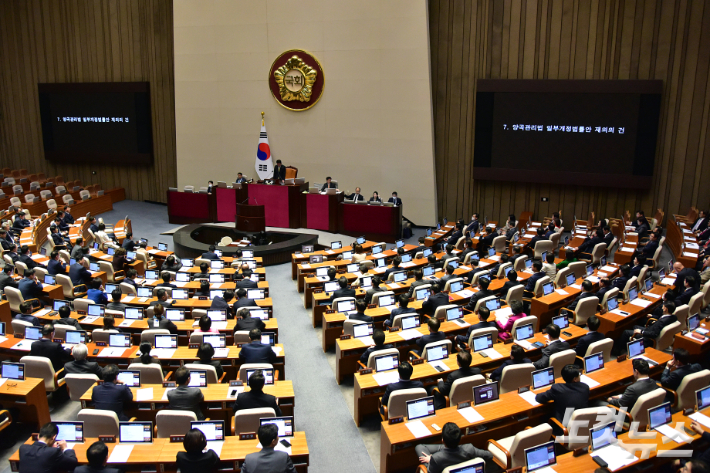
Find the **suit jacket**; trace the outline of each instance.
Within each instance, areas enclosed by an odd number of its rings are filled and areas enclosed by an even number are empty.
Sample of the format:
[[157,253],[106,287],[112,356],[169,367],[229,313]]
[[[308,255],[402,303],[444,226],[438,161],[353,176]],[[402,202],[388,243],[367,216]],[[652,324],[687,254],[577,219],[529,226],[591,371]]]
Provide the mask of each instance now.
[[610,290],[614,287],[611,286],[606,286],[608,287],[600,288],[595,294],[599,300],[600,304],[603,299],[604,295]]
[[155,328],[168,330],[172,334],[178,335],[177,328],[175,324],[170,320],[164,317],[160,319],[158,327],[154,327],[154,319],[148,322],[148,329],[155,329]]
[[282,413],[277,403],[275,396],[261,392],[255,391],[247,391],[239,394],[233,406],[233,411],[236,412],[243,409],[262,408],[273,408],[277,417],[283,414]]
[[22,278],[18,284],[18,288],[22,294],[23,297],[26,301],[27,299],[40,298],[42,295],[42,285],[38,281],[34,281],[28,278]]
[[245,289],[253,289],[258,288],[258,283],[249,279],[240,279],[242,280],[237,280],[236,285],[236,289],[244,288]]
[[455,245],[458,241],[463,235],[463,232],[460,230],[456,230],[450,237],[447,241],[447,243]]
[[696,291],[700,291],[700,276],[696,270],[692,268],[685,268],[677,274],[676,282],[675,283],[676,293],[679,293],[685,290],[684,282],[686,277],[692,275],[695,279],[696,282],[695,287]]
[[594,331],[590,331],[580,338],[575,348],[576,354],[580,357],[584,357],[588,348],[591,344],[606,338],[604,334]]
[[542,356],[539,360],[534,363],[534,365],[538,370],[549,366],[549,359],[553,354],[567,350],[571,348],[568,342],[558,339],[559,340],[548,345],[542,349]]
[[276,355],[270,346],[263,344],[259,340],[253,341],[247,344],[242,345],[239,355],[239,359],[244,363],[269,363],[274,364],[277,359]]
[[693,288],[686,288],[674,301],[676,307],[685,304],[689,304],[692,297],[699,292]]
[[663,316],[651,325],[642,330],[642,334],[644,338],[649,339],[657,339],[664,327],[665,327],[677,321],[677,317],[673,314],[667,316]]
[[91,362],[84,360],[75,361],[69,362],[64,365],[65,373],[68,374],[92,374],[96,375],[101,380],[103,376],[103,371],[101,367],[95,362]]
[[66,244],[63,238],[62,237],[59,233],[54,233],[50,235],[56,247],[57,246],[65,246]]
[[181,473],[204,473],[213,471],[219,462],[221,460],[214,450],[209,449],[205,452],[178,452],[176,459],[177,465]]
[[537,394],[535,400],[539,403],[553,402],[554,413],[554,417],[561,422],[563,421],[567,408],[578,409],[588,408],[590,387],[582,382],[573,382],[569,383],[553,384],[550,389],[544,392]]
[[433,452],[430,459],[427,471],[430,473],[441,473],[447,468],[475,458],[480,458],[486,461],[486,471],[490,471],[493,455],[487,450],[482,450],[475,447],[471,444],[467,444],[459,445],[455,448],[449,448],[441,444],[438,451]]
[[525,287],[525,290],[530,292],[534,291],[535,285],[539,279],[540,279],[546,276],[546,275],[547,274],[542,271],[538,271],[540,272],[535,273],[534,272],[530,278],[528,278],[527,283]]
[[365,296],[365,303],[370,304],[372,300],[374,294],[378,292],[382,292],[386,291],[386,289],[380,286],[381,287],[373,287],[367,290]]
[[579,247],[579,251],[583,253],[590,253],[598,243],[603,243],[603,239],[595,235],[595,236],[586,239],[584,243]]
[[[642,248],[641,252],[645,257],[649,259],[653,257],[657,249],[659,244],[658,241],[650,241]],[[635,274],[633,274],[637,276],[639,275]]]
[[514,287],[522,285],[520,282],[516,281],[511,281],[507,280],[504,284],[500,290],[500,298],[502,299],[506,297],[508,293],[509,290]]
[[618,291],[623,291],[629,279],[629,277],[624,276],[620,276],[612,280],[612,286],[617,288],[620,290]]
[[77,319],[71,318],[72,317],[67,317],[65,318],[61,318],[53,321],[54,325],[55,325],[59,324],[72,326],[78,330],[83,330],[83,329]]
[[249,299],[245,296],[245,297],[238,299],[232,306],[232,308],[235,314],[236,314],[238,310],[242,307],[258,307],[257,303],[253,300]]
[[649,378],[644,378],[638,380],[628,387],[626,389],[621,398],[613,398],[609,404],[619,407],[626,407],[628,411],[631,411],[637,399],[641,396],[657,389],[660,389],[654,380]]
[[101,468],[97,469],[92,467],[88,465],[81,465],[74,468],[74,473],[123,473],[122,469],[105,466]]
[[472,331],[485,328],[498,328],[495,321],[490,320],[488,321],[481,321],[478,323],[471,325],[468,329],[465,337],[466,341],[470,338]]
[[404,314],[416,314],[416,310],[412,308],[408,307],[405,308],[401,307],[397,307],[391,311],[390,317],[386,320],[387,325],[392,326],[393,323],[396,316]]
[[604,235],[603,242],[607,244],[607,248],[610,248],[610,246],[614,238],[614,236],[612,232],[607,233],[609,234]]
[[382,406],[387,406],[388,401],[391,394],[395,391],[405,389],[420,388],[424,387],[422,382],[418,380],[401,380],[401,378],[398,382],[392,383],[388,385],[384,394],[382,398]]
[[210,309],[219,310],[226,310],[229,317],[231,308],[229,303],[222,297],[217,296],[213,299],[211,304]]
[[362,313],[358,312],[354,314],[353,314],[348,317],[351,320],[355,320],[369,323],[373,322],[373,318],[364,314],[364,312]]
[[89,289],[86,294],[86,298],[92,300],[97,304],[104,305],[108,303],[108,299],[106,295],[102,290],[98,289]]
[[247,181],[247,180],[243,175],[241,178],[237,178],[234,182],[239,184],[248,182]]
[[357,202],[364,201],[364,196],[361,194],[356,194],[354,193],[347,196],[346,197],[347,199],[356,201]]
[[133,400],[133,394],[128,386],[117,384],[113,382],[105,382],[102,384],[94,387],[92,393],[92,400],[96,409],[110,410],[116,413],[121,421],[127,421],[128,417],[123,412],[124,404]]
[[331,182],[330,184],[326,182],[323,185],[321,188],[321,192],[323,192],[328,188],[337,188],[335,183]]
[[33,326],[40,327],[41,325],[39,318],[29,314],[16,314],[14,318],[16,320],[20,320],[22,321],[31,323]]
[[355,297],[357,292],[353,289],[346,288],[344,289],[339,289],[333,292],[333,293],[329,301],[331,305],[335,299],[343,297]]
[[70,358],[68,354],[60,344],[44,338],[32,343],[30,352],[30,356],[39,356],[48,358],[52,364],[55,372],[61,369],[63,366]]
[[273,176],[273,180],[285,180],[285,176],[286,170],[285,166],[281,165],[278,165],[273,168],[274,172]]
[[32,444],[25,444],[21,446],[19,450],[20,466],[21,473],[49,473],[57,471],[72,471],[78,464],[75,452],[73,450],[67,449],[62,452],[62,450],[46,444],[43,442],[37,441]]
[[204,420],[205,418],[200,408],[200,404],[204,399],[202,391],[198,387],[178,386],[176,389],[169,391],[167,395],[169,402],[169,408],[171,409],[191,411],[195,413],[198,420]]
[[446,339],[446,333],[440,331],[438,332],[430,333],[423,336],[417,339],[416,343],[422,351],[426,345],[430,343],[441,341]]
[[92,278],[91,272],[88,271],[85,267],[78,263],[74,263],[76,264],[71,265],[69,271],[69,276],[74,286],[88,283]]
[[65,211],[64,217],[64,221],[68,224],[74,224],[74,218],[69,212]]
[[432,317],[439,306],[449,304],[449,296],[441,292],[436,294],[432,294],[427,300],[423,302],[422,307],[423,313]]
[[495,295],[494,293],[486,289],[481,289],[472,296],[470,300],[466,306],[466,309],[470,310],[474,310],[476,305],[478,301],[486,297],[489,297]]
[[71,259],[80,260],[84,255],[82,248],[80,245],[74,245],[74,246],[71,251],[70,256]]
[[494,239],[498,236],[497,233],[494,232],[482,238],[479,242],[479,251],[487,251],[490,246],[491,246]]
[[126,238],[122,243],[121,247],[127,250],[128,251],[134,251],[136,247],[136,243],[131,239]]
[[472,220],[468,225],[465,230],[465,231],[469,231],[473,233],[477,233],[479,231],[480,227],[480,222],[477,220]]
[[528,364],[532,361],[528,358],[523,358],[520,362],[516,362],[511,359],[506,360],[495,370],[491,374],[491,380],[495,381],[499,381],[501,379],[504,368],[514,365],[519,364]]
[[661,378],[661,382],[664,387],[677,391],[684,377],[691,374],[696,373],[702,370],[702,365],[695,363],[692,364],[681,366],[672,371],[666,367],[663,372]]
[[13,278],[3,271],[1,271],[0,274],[0,289],[4,289],[5,287],[9,287],[18,288],[18,284]]
[[126,266],[128,265],[128,259],[124,256],[117,256],[119,257],[114,257],[112,264],[114,271],[124,271]]
[[125,310],[128,306],[122,303],[118,302],[110,302],[106,305],[106,309],[110,310],[121,311],[125,311]]
[[702,231],[708,228],[708,219],[707,217],[705,218],[700,218],[696,219],[696,220],[691,228],[694,231]]
[[596,298],[596,294],[592,292],[581,292],[575,299],[568,307],[571,310],[576,310],[578,303],[582,300],[587,298],[594,297]]
[[393,345],[389,344],[385,344],[381,346],[372,346],[367,348],[365,352],[361,355],[360,360],[360,361],[363,365],[367,365],[370,354],[378,351],[393,348]]
[[416,280],[412,282],[409,289],[407,293],[407,297],[410,298],[415,294],[415,291],[418,286],[427,285],[432,283],[432,281],[428,281],[423,279],[421,280]]
[[250,331],[253,329],[257,328],[262,331],[266,330],[265,329],[265,323],[261,319],[252,317],[247,318],[239,319],[236,324],[235,331]]
[[216,254],[208,251],[208,252],[203,253],[201,256],[202,259],[215,260],[221,259]]
[[245,459],[242,465],[241,473],[271,473],[273,472],[296,473],[291,459],[287,453],[282,451],[277,451],[270,447],[263,447],[261,451],[246,455]]
[[630,276],[634,277],[632,276],[638,277],[640,274],[641,269],[645,266],[643,265],[636,265],[631,268]]
[[66,264],[59,260],[50,260],[47,266],[49,275],[66,274],[68,269]]
[[451,372],[448,376],[445,381],[440,381],[438,384],[438,388],[441,394],[445,396],[449,396],[453,384],[456,380],[476,375],[481,374],[481,369],[474,367],[470,367],[466,368],[459,368],[458,370]]
[[389,203],[392,203],[397,206],[402,205],[402,199],[398,197],[397,198],[391,197],[388,200]]

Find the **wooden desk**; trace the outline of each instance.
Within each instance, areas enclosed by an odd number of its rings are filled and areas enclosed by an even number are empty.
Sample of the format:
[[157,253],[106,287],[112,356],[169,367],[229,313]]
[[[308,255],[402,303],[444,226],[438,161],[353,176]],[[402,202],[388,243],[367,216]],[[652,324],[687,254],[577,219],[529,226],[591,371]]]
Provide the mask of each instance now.
[[[323,255],[326,260],[335,260],[340,255],[345,252],[354,250],[352,246],[348,245],[340,249],[334,250],[330,249],[326,250],[320,250],[309,253],[305,253],[297,252],[292,254],[291,257],[292,279],[297,280],[297,268],[299,264],[309,263],[310,256],[317,255]],[[376,242],[372,241],[366,241],[361,246],[366,251],[370,250],[372,246],[376,246]]]
[[695,268],[698,262],[699,247],[697,238],[692,232],[690,226],[682,222],[676,222],[672,219],[668,219],[667,228],[666,241],[676,260],[681,263],[686,267]]
[[[211,274],[225,274],[225,279],[233,279],[235,274],[238,272],[235,268],[230,267],[226,267],[222,269],[210,269],[209,272]],[[258,274],[261,281],[263,281],[266,279],[266,275],[265,268],[261,267],[256,267],[258,268],[253,269],[251,273]],[[201,272],[199,266],[185,269],[181,269],[180,272],[185,272],[193,274],[198,274]]]
[[7,379],[0,387],[0,403],[4,409],[10,409],[14,408],[19,410],[20,416],[19,420],[24,423],[29,422],[34,422],[38,429],[47,423],[51,421],[45,385],[43,379],[35,378],[27,378],[22,381]]
[[[698,362],[706,359],[707,354],[710,350],[710,338],[700,339],[693,337],[688,333],[684,335],[677,333],[673,344],[673,348],[683,348],[687,350],[696,362]],[[710,324],[704,320],[699,326],[707,330],[710,330]]]
[[[442,426],[448,422],[455,422],[464,432],[461,443],[471,443],[478,448],[485,449],[488,439],[498,439],[514,435],[525,427],[539,425],[551,414],[552,404],[533,406],[525,400],[516,391],[500,395],[500,400],[473,407],[485,419],[471,424],[453,407],[447,408],[437,411],[436,415],[421,420],[432,435],[416,439],[404,423],[389,425],[387,421],[381,423],[380,473],[389,473],[400,471],[409,471],[417,465],[418,461],[414,448],[416,444],[441,443],[441,434],[430,427],[434,423]],[[587,376],[600,384],[590,389],[590,399],[604,399],[612,394],[623,392],[624,387],[633,381],[632,360],[628,359],[621,363],[609,362],[604,369]],[[651,372],[654,377],[660,375],[666,362],[670,360],[671,355],[648,348],[645,355],[658,363]],[[534,391],[538,393],[544,391],[550,387]],[[555,382],[563,382],[559,377]]]
[[[647,307],[643,307],[630,303],[624,303],[619,305],[618,310],[630,313],[626,317],[613,312],[607,312],[603,314],[596,314],[601,321],[599,332],[604,334],[610,338],[614,338],[620,335],[624,330],[633,328],[635,324],[645,325],[645,321],[640,320],[646,315],[650,313],[662,303],[662,297],[655,299],[650,296],[639,296],[640,299],[650,303]],[[668,289],[664,286],[656,284],[655,283],[651,293],[661,296]]]
[[344,193],[340,192],[332,195],[315,194],[307,193],[301,195],[301,219],[300,226],[303,228],[323,230],[336,233],[338,229],[338,216],[339,204],[343,202],[344,198]]
[[436,245],[442,241],[449,238],[456,226],[452,223],[443,226],[438,230],[425,238],[425,246],[432,247]]

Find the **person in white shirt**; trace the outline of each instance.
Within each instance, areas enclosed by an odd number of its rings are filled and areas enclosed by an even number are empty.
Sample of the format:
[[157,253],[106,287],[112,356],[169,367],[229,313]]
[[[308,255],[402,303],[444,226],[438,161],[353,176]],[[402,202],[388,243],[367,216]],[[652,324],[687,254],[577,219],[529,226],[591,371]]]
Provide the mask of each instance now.
[[111,248],[118,249],[118,245],[115,244],[110,238],[105,231],[105,224],[101,223],[98,226],[98,230],[95,235],[102,249]]
[[546,255],[546,260],[543,264],[542,271],[553,281],[557,271],[557,267],[554,263],[555,255],[551,252]]

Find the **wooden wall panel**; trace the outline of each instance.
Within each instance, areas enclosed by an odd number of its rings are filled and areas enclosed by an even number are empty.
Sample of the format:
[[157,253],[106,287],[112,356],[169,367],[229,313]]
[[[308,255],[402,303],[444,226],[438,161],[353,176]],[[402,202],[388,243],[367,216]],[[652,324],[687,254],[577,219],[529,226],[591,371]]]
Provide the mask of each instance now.
[[[626,210],[644,209],[650,215],[659,207],[667,214],[687,213],[689,206],[710,207],[710,163],[710,3],[691,0],[504,0],[429,0],[429,10],[435,137],[435,151],[439,214],[448,218],[469,217],[475,210],[491,219],[503,220],[507,214],[532,211],[538,219],[562,208],[564,219],[576,215],[585,219],[592,210],[598,216],[618,216]],[[477,180],[472,167],[475,132],[475,96],[477,79],[661,79],[664,84],[653,184],[649,190],[640,190],[497,182]]]
[[[0,3],[0,140],[0,165],[16,169],[25,168],[32,172],[44,172],[47,176],[61,175],[66,179],[81,179],[84,184],[99,183],[106,189],[124,186],[128,199],[165,202],[167,187],[176,185],[173,42],[173,13],[172,0],[5,0]],[[84,165],[56,165],[44,159],[36,84],[46,82],[118,82],[123,81],[150,81],[153,132],[154,162],[152,166]]]

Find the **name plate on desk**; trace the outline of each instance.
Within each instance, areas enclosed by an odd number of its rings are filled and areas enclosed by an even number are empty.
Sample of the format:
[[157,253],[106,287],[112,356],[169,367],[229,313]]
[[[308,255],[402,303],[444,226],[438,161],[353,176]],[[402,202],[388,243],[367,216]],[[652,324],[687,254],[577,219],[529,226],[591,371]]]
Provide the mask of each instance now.
[[52,339],[53,342],[62,344],[63,342],[64,344],[64,340],[59,338],[56,338]]
[[98,439],[100,442],[109,443],[116,443],[116,436],[112,435],[99,435]]
[[620,362],[618,363],[625,361],[627,359],[627,355],[621,355],[617,357],[617,362]]
[[233,380],[235,381],[230,381],[230,386],[234,386],[238,387],[243,386],[243,381],[239,380]]
[[352,336],[350,335],[341,335],[340,338],[340,340],[348,340],[352,338]]
[[411,360],[410,364],[413,366],[417,365],[422,364],[424,363],[424,359],[420,358],[419,359],[415,359]]
[[314,289],[313,292],[314,294],[318,294],[323,293],[323,289]]
[[180,443],[184,441],[185,437],[185,435],[170,435],[170,443]]
[[200,344],[198,343],[190,343],[189,346],[190,349],[198,349],[200,348]]
[[376,306],[375,304],[368,304],[367,308],[369,309],[373,309],[377,307]]
[[518,388],[518,393],[521,394],[522,394],[529,391],[530,390],[530,386],[528,385],[526,386],[522,386]]
[[573,452],[573,457],[576,457],[581,456],[588,453],[588,447],[582,447],[575,449]]
[[396,332],[401,330],[401,328],[399,327],[390,327],[389,330],[389,332]]
[[177,387],[176,382],[174,381],[164,381],[162,384],[164,388],[172,388]]
[[198,296],[198,300],[202,301],[203,300],[208,300],[208,296]]
[[365,369],[361,369],[358,371],[360,375],[372,374],[373,370],[372,368],[363,368]]
[[469,401],[465,402],[462,402],[457,404],[457,410],[464,409],[470,407],[471,407],[471,402]]
[[239,440],[252,440],[256,438],[256,433],[254,432],[244,432],[239,434]]
[[684,409],[683,414],[684,416],[688,416],[694,413],[695,411],[695,409],[693,408],[686,408],[688,409]]
[[401,423],[404,421],[404,417],[402,416],[397,416],[399,417],[390,418],[389,421],[389,425],[391,425]]
[[325,313],[327,314],[331,314],[336,313],[336,310],[332,309],[326,309]]
[[95,342],[95,343],[97,347],[103,347],[107,346],[107,342],[99,341]]
[[504,344],[512,344],[514,341],[512,337],[504,340]]

